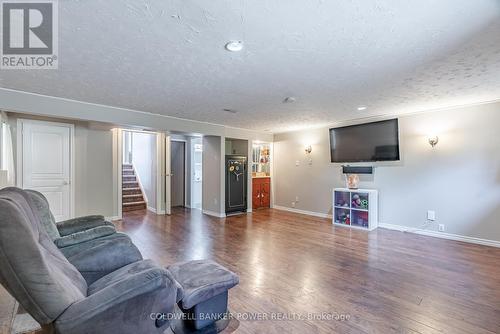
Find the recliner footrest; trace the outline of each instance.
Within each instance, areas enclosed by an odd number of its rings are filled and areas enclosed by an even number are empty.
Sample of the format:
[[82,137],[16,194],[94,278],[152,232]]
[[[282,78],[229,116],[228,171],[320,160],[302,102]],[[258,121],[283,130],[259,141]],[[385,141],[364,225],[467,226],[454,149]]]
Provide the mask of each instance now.
[[198,260],[173,264],[166,268],[182,288],[182,296],[178,304],[180,309],[186,314],[186,321],[190,322],[197,330],[205,327],[224,317],[227,311],[228,290],[239,283],[239,276],[215,262],[208,260]]

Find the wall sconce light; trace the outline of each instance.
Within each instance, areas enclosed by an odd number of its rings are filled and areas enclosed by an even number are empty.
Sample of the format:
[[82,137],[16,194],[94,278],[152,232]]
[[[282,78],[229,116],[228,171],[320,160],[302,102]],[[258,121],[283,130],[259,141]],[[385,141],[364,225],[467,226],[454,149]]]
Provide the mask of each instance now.
[[439,139],[437,135],[432,135],[434,136],[429,136],[428,139],[429,144],[434,148],[437,144],[439,141]]
[[306,154],[310,154],[312,151],[312,147],[311,145],[307,145],[305,148],[305,150]]

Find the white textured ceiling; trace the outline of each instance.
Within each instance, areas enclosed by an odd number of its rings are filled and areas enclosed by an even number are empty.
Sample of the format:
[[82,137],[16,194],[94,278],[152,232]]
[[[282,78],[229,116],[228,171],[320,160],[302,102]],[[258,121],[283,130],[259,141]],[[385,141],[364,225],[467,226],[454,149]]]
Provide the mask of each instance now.
[[[238,127],[275,132],[351,119],[390,113],[402,113],[500,99],[500,0],[387,0],[383,1],[355,0],[348,1],[296,0],[212,0],[155,0],[149,1],[127,0],[87,1],[59,0],[59,70],[0,71],[0,86],[8,88]],[[240,54],[224,51],[224,44],[230,40],[242,40],[246,46]],[[295,103],[282,103],[286,96],[296,97]],[[369,106],[364,112],[355,109],[360,105]],[[222,110],[231,108],[235,113]]]

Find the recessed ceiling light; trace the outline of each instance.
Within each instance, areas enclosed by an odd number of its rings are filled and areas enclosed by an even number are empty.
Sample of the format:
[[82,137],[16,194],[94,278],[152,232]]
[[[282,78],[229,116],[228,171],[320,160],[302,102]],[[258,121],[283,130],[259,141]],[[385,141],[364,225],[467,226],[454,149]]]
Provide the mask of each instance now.
[[365,106],[360,106],[356,108],[358,109],[356,110],[361,111],[365,110],[368,108]]
[[283,103],[294,103],[296,100],[296,98],[294,97],[286,97],[283,101]]
[[225,49],[232,52],[238,52],[242,50],[243,48],[243,42],[241,41],[230,41],[225,45]]

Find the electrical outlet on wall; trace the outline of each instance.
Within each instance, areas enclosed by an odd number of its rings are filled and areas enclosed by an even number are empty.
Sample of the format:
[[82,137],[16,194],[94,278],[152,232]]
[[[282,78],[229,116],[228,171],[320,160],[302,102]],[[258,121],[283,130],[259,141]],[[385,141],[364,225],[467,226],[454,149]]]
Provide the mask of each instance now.
[[295,202],[299,202],[299,196],[296,196],[295,201]]
[[300,161],[298,160],[295,161],[295,166],[299,166],[300,165]]
[[291,204],[292,208],[295,208],[295,204],[297,203],[293,202]]
[[444,224],[440,224],[438,225],[438,229],[440,232],[444,232],[445,230],[445,225]]
[[435,221],[436,219],[435,211],[429,210],[427,212],[427,220],[431,221]]

